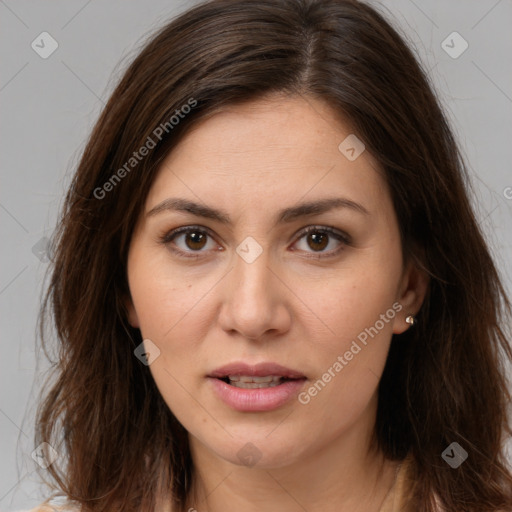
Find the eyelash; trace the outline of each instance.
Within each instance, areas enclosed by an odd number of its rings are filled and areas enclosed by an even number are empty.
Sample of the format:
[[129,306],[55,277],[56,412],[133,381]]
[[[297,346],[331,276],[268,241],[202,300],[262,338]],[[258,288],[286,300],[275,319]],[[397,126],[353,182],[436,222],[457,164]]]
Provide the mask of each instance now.
[[[321,252],[313,253],[305,258],[320,259],[337,256],[343,250],[345,246],[351,245],[351,240],[349,236],[330,227],[326,226],[309,226],[297,234],[299,240],[311,233],[318,232],[329,235],[343,243],[340,247],[325,253]],[[209,237],[214,238],[212,232],[207,228],[200,226],[192,226],[179,227],[161,236],[159,242],[168,247],[174,253],[186,258],[195,259],[202,257],[202,251],[193,251],[192,253],[170,246],[171,242],[179,235],[193,232],[197,232],[208,235]]]

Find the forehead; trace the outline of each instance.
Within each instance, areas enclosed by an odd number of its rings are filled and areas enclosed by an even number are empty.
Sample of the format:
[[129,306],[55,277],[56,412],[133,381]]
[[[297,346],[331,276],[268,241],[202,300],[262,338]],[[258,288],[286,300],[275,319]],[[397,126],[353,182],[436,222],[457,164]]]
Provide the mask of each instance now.
[[195,126],[169,156],[168,163],[176,160],[182,153],[199,158],[208,159],[210,155],[217,158],[216,165],[219,158],[226,157],[226,164],[244,158],[247,154],[259,157],[253,161],[246,161],[244,166],[247,170],[253,164],[283,155],[289,160],[295,155],[294,161],[304,157],[310,160],[316,157],[321,158],[325,154],[339,158],[343,154],[338,150],[339,143],[352,133],[351,126],[338,115],[322,100],[301,96],[286,97],[279,95],[273,95],[259,100],[223,107],[223,110]]
[[[345,140],[351,145],[358,144],[349,124],[345,122],[324,102],[313,98],[273,96],[265,99],[227,107],[222,111],[201,122],[182,139],[161,165],[147,199],[146,212],[171,194],[207,203],[223,203],[226,207],[261,210],[266,207],[316,199],[339,192],[355,201],[369,204],[389,200],[389,195],[381,172],[374,158],[365,150],[356,158],[347,158]],[[362,146],[355,146],[358,153]]]

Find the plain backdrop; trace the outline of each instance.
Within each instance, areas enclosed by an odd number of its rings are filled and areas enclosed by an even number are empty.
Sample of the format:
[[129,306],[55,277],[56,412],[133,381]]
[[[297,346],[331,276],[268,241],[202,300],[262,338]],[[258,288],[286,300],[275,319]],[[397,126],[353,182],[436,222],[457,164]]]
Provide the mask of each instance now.
[[[0,229],[2,244],[0,280],[1,334],[0,380],[0,511],[30,508],[40,502],[48,493],[39,486],[32,455],[34,411],[42,373],[47,367],[47,362],[38,356],[36,375],[36,324],[43,278],[47,265],[45,254],[46,240],[52,233],[63,196],[91,128],[122,71],[148,35],[178,13],[197,2],[170,0],[145,1],[139,0],[0,0],[0,111],[1,127],[0,148],[1,162]],[[395,23],[407,36],[433,80],[468,163],[475,191],[475,206],[509,293],[512,289],[512,181],[511,164],[512,82],[511,78],[512,0],[390,0],[376,3],[385,6]],[[56,45],[57,49],[49,56],[43,55]]]

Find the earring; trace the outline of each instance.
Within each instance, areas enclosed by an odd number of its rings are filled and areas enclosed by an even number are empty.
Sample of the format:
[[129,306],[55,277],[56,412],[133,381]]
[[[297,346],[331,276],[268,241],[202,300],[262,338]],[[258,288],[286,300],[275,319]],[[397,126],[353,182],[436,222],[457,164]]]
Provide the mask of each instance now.
[[416,317],[412,315],[408,315],[405,320],[406,322],[412,326],[416,324],[417,322],[417,321]]

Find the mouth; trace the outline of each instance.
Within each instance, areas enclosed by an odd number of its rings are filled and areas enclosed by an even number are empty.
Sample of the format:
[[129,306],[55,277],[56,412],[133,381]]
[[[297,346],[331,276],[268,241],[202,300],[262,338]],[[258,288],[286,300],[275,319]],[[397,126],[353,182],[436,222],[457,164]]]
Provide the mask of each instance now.
[[226,365],[212,372],[206,376],[213,386],[212,388],[218,397],[226,404],[236,410],[244,412],[261,412],[274,410],[286,404],[297,394],[304,385],[307,377],[298,371],[290,369],[275,363],[262,363],[255,365],[250,365],[240,362]]
[[210,373],[207,377],[216,378],[232,386],[247,389],[256,389],[279,386],[286,382],[294,380],[302,380],[307,379],[303,374],[296,370],[291,369],[276,363],[260,363],[255,365],[251,365],[241,362],[235,362],[219,368]]
[[230,375],[218,379],[234,387],[245,389],[258,389],[275,387],[293,380],[303,380],[298,378],[293,379],[277,375],[271,375],[258,377],[246,375]]

